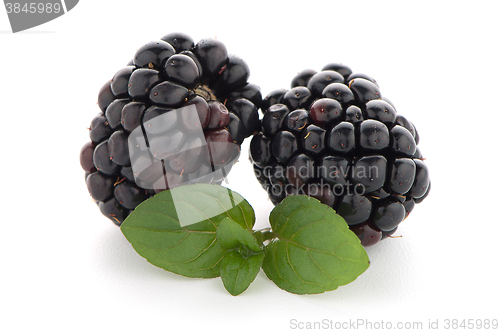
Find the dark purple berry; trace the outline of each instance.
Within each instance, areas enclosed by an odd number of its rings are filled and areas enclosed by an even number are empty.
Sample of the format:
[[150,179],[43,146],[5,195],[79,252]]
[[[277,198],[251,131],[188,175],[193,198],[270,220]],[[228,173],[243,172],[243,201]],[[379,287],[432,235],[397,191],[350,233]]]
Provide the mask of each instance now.
[[192,38],[186,34],[177,32],[175,32],[166,35],[160,39],[168,43],[172,46],[173,46],[177,54],[178,53],[179,53],[186,50],[190,50],[194,46],[194,42]]
[[[409,215],[415,205],[426,198],[430,190],[430,178],[418,146],[419,136],[414,124],[398,114],[394,105],[387,97],[382,97],[377,82],[370,76],[353,72],[348,66],[333,63],[325,66],[321,72],[316,73],[312,70],[305,70],[294,77],[291,84],[292,90],[278,89],[268,94],[262,103],[264,116],[261,121],[262,132],[255,135],[251,145],[251,160],[260,183],[266,189],[273,204],[277,204],[287,195],[308,195],[316,198],[335,209],[349,224],[364,246],[372,245],[393,234],[401,221]],[[286,177],[276,175],[279,169],[286,169]]]
[[119,205],[127,209],[133,209],[140,203],[144,200],[144,191],[139,188],[131,183],[127,182],[128,181],[124,181],[117,184],[114,189],[114,195]]
[[111,176],[115,174],[119,167],[118,165],[111,160],[108,150],[108,140],[102,142],[96,146],[93,155],[93,163],[98,171],[104,174]]
[[397,231],[398,227],[395,227],[395,228],[389,231],[382,231],[382,236],[381,240],[385,239],[392,236],[396,231]]
[[94,142],[90,141],[85,144],[81,149],[80,154],[80,164],[83,170],[87,173],[91,173],[96,171],[96,169],[93,163],[93,155],[96,145]]
[[304,194],[317,199],[324,204],[330,207],[334,206],[336,203],[336,197],[333,192],[330,186],[326,184],[320,185],[322,184],[311,184],[306,184]]
[[391,190],[395,193],[403,195],[407,193],[411,188],[415,180],[416,168],[415,162],[409,158],[396,158],[392,164],[391,175],[389,186]]
[[419,135],[417,130],[414,124],[412,122],[412,125],[414,129],[415,133],[414,134],[414,138],[417,145],[419,144]]
[[149,98],[152,102],[163,106],[172,107],[176,107],[180,106],[184,102],[186,102],[188,97],[189,91],[186,87],[180,85],[169,81],[165,81],[158,84],[151,89],[149,93]]
[[161,132],[158,134],[152,134],[148,135],[149,150],[154,158],[160,160],[167,159],[180,150],[184,144],[186,139],[188,135],[180,130],[176,128],[167,132]]
[[299,188],[314,178],[315,176],[314,167],[315,169],[314,159],[305,154],[299,154],[291,158],[287,165],[286,174],[287,179],[289,183],[293,185],[294,187]]
[[416,198],[414,200],[416,204],[421,203],[428,195],[430,191],[431,187],[431,181],[429,180],[426,190],[423,196]]
[[122,112],[121,119],[121,123],[126,132],[132,132],[136,128],[141,125],[144,112],[146,108],[145,104],[141,102],[130,102],[123,107]]
[[298,109],[291,112],[286,115],[284,122],[284,127],[292,132],[297,134],[302,133],[305,128],[311,123],[311,120],[309,114],[306,110],[302,109]]
[[125,131],[118,130],[113,133],[108,140],[107,146],[108,150],[109,157],[112,162],[121,166],[130,166],[130,160],[128,142],[128,135],[123,132]]
[[120,226],[128,215],[130,211],[119,204],[115,198],[111,198],[105,202],[99,202],[99,208],[102,214],[110,219],[114,223],[118,226]]
[[365,223],[354,226],[350,229],[357,235],[361,242],[361,245],[365,247],[371,246],[379,242],[382,238],[382,232],[372,227],[370,223],[366,222]]
[[233,55],[228,55],[228,61],[226,67],[217,80],[216,84],[219,88],[224,90],[228,88],[234,89],[239,88],[245,86],[250,75],[250,70],[247,64],[244,60],[237,56]]
[[366,221],[370,217],[372,210],[372,203],[366,196],[355,194],[345,195],[340,203],[337,208],[337,213],[341,215],[349,225],[354,225],[362,223]]
[[186,55],[179,54],[171,56],[166,62],[165,65],[165,72],[170,80],[177,83],[182,85],[189,89],[195,88],[198,84],[200,80],[200,76],[198,67],[193,59],[192,59]]
[[135,180],[135,179],[132,167],[130,166],[125,166],[127,167],[123,167],[120,169],[119,176],[124,178],[128,181],[130,182],[134,182]]
[[192,95],[194,96],[190,96],[183,106],[184,107],[188,106],[193,105],[195,106],[197,111],[200,123],[203,129],[206,129],[210,122],[210,109],[209,105],[206,100],[198,95]]
[[286,196],[286,192],[281,188],[279,187],[269,186],[268,189],[267,188],[269,198],[274,205],[276,205],[282,201]]
[[259,109],[262,103],[262,95],[260,89],[257,85],[252,83],[248,83],[243,87],[238,89],[226,96],[228,100],[234,100],[242,98],[246,99],[253,103],[256,108]]
[[326,131],[318,126],[312,124],[308,126],[302,134],[302,146],[305,151],[314,155],[321,153],[325,148],[325,137]]
[[290,89],[292,90],[287,91],[283,97],[282,102],[284,104],[290,109],[288,110],[293,110],[305,108],[309,108],[314,99],[312,93],[309,89],[305,87],[300,86]]
[[229,102],[228,105],[228,110],[233,113],[236,114],[241,121],[245,129],[245,138],[250,136],[254,134],[260,130],[260,123],[258,111],[257,107],[249,100],[244,98],[240,98]]
[[175,49],[168,43],[164,41],[152,41],[139,48],[136,53],[134,57],[134,62],[135,66],[139,67],[152,69],[156,69],[160,70],[164,65],[168,58],[175,54]]
[[323,97],[335,100],[339,102],[344,106],[347,106],[354,102],[355,98],[352,92],[345,84],[341,83],[332,83],[325,87],[322,93],[322,97]]
[[347,77],[346,82],[348,82],[348,83],[354,79],[364,79],[371,82],[377,86],[378,88],[378,84],[375,79],[374,80],[371,76],[361,73],[352,73]]
[[346,154],[351,152],[354,148],[356,144],[355,139],[355,133],[354,124],[347,122],[341,122],[332,128],[328,136],[327,145],[330,149],[338,153]]
[[130,77],[128,85],[128,93],[130,97],[135,98],[146,98],[153,87],[160,82],[160,78],[159,73],[157,70],[141,68],[134,71]]
[[325,65],[322,69],[322,71],[327,71],[329,70],[337,72],[343,76],[346,80],[348,78],[351,73],[352,75],[352,70],[347,66],[342,64],[336,63],[332,63]]
[[229,123],[226,127],[229,132],[230,133],[234,143],[238,145],[241,145],[245,137],[245,129],[241,120],[233,113],[229,113],[230,119]]
[[[170,111],[174,111],[172,109],[155,106],[152,106],[145,110],[142,119],[142,123],[144,130],[148,134],[154,134],[167,133],[174,129],[178,126],[177,119],[177,113]],[[168,114],[167,116],[161,117],[162,116]]]
[[407,199],[403,204],[403,205],[405,208],[405,218],[412,212],[414,208],[416,203],[415,200],[410,197],[411,198],[407,198]]
[[228,55],[227,50],[224,44],[217,40],[213,39],[203,39],[194,46],[193,53],[196,55],[200,62],[202,67],[204,77],[211,77],[220,74],[225,68],[228,59]]
[[209,123],[207,127],[209,129],[220,129],[225,127],[229,124],[230,118],[228,109],[221,103],[217,101],[211,101],[208,103],[210,111],[210,119]]
[[111,85],[112,81],[111,80],[107,82],[106,82],[101,88],[98,95],[98,105],[100,109],[104,112],[110,103],[116,98],[113,94],[111,89]]
[[364,193],[368,193],[376,190],[382,187],[386,179],[387,167],[387,161],[385,157],[380,155],[375,155],[371,156],[365,156],[354,162],[352,173],[352,181],[356,184],[361,185]]
[[396,117],[395,124],[398,125],[399,125],[407,129],[412,135],[415,139],[416,133],[416,131],[412,123],[403,116],[401,115],[397,115]]
[[310,112],[311,119],[314,124],[321,127],[325,127],[339,122],[343,118],[344,112],[341,104],[337,100],[329,98],[323,98],[317,100],[311,105]]
[[275,187],[280,187],[284,190],[286,183],[287,183],[286,178],[286,166],[285,166],[281,164],[277,164],[275,165],[269,169],[269,167],[265,170],[267,177],[271,184]]
[[355,100],[360,103],[365,104],[370,101],[373,100],[381,99],[381,94],[379,89],[377,85],[372,82],[362,78],[357,78],[350,80],[348,85],[355,97]]
[[263,117],[262,124],[262,131],[265,135],[270,137],[275,135],[283,126],[284,120],[285,118],[290,112],[287,107],[283,104],[274,104],[268,108]]
[[285,95],[288,90],[286,89],[276,89],[278,90],[274,90],[266,96],[262,102],[261,108],[264,114],[268,109],[269,107],[275,104],[279,104],[282,103],[283,96]]
[[235,151],[238,146],[234,144],[231,135],[228,130],[224,129],[218,129],[209,131],[205,134],[205,138],[207,143],[209,156],[210,160],[214,166],[222,166],[226,164],[235,155]]
[[265,136],[261,134],[257,134],[253,136],[253,137],[250,143],[250,156],[254,164],[259,167],[263,168],[269,164],[271,160],[272,155],[271,146],[271,141]]
[[136,67],[130,66],[126,66],[117,72],[114,76],[112,80],[111,87],[112,92],[117,98],[128,97],[128,86],[130,77],[135,68]]
[[409,193],[415,200],[425,195],[429,187],[430,187],[429,172],[427,167],[423,161],[418,159],[413,159],[416,166],[415,180]]
[[105,175],[99,172],[94,172],[89,175],[86,179],[86,184],[89,192],[93,199],[97,201],[105,201],[110,198],[113,194],[114,186],[114,182],[115,182],[114,178]]
[[395,154],[410,157],[415,154],[417,145],[411,133],[405,128],[401,126],[397,125],[391,129],[391,134],[393,138],[392,148]]
[[400,202],[394,201],[389,201],[379,206],[374,210],[373,221],[374,225],[379,229],[383,231],[389,231],[394,229],[404,219],[406,215],[406,211],[404,206]]
[[327,71],[322,71],[318,73],[311,77],[308,83],[307,87],[316,98],[322,96],[323,91],[329,84],[334,83],[344,83],[344,77],[336,71],[326,70]]
[[371,119],[368,119],[361,122],[360,127],[360,135],[359,137],[360,147],[366,150],[378,151],[389,147],[390,142],[390,138],[389,131],[386,125],[385,125],[379,121]]
[[197,57],[193,52],[189,51],[183,51],[179,54],[187,56],[192,59],[195,63],[198,69],[198,76],[200,77],[200,81],[203,75],[202,65]]
[[309,81],[317,72],[311,69],[307,69],[300,72],[292,79],[291,84],[291,88],[297,87],[298,86],[302,86],[307,87],[307,85]]
[[105,114],[105,116],[108,122],[109,127],[113,130],[119,129],[121,125],[121,119],[123,107],[130,102],[130,99],[126,98],[122,99],[117,99],[112,102],[107,108]]
[[204,143],[201,138],[196,137],[186,142],[181,151],[169,157],[166,161],[168,161],[170,168],[175,171],[189,173],[196,171],[200,166],[203,161],[203,154],[205,150]]
[[267,189],[270,185],[270,183],[269,179],[264,173],[264,169],[260,168],[256,165],[254,164],[253,166],[254,174],[256,178],[263,188],[267,190]]
[[354,124],[358,123],[364,120],[363,114],[361,109],[358,106],[352,105],[348,107],[345,112],[346,114],[346,121],[350,122]]
[[106,118],[103,113],[100,113],[92,120],[90,126],[89,130],[89,134],[91,141],[97,143],[101,142],[107,138],[113,132]]
[[272,146],[272,153],[278,162],[285,164],[287,163],[290,157],[292,157],[297,150],[298,146],[296,137],[291,132],[287,131],[279,131],[273,138],[271,148]]
[[328,155],[322,158],[319,165],[318,170],[318,176],[330,184],[336,186],[340,186],[341,189],[347,185],[349,178],[351,165],[349,160],[345,158],[337,156]]
[[369,118],[377,120],[382,122],[390,126],[390,125],[394,123],[396,119],[396,112],[394,108],[390,104],[385,101],[381,100],[372,100],[366,103],[366,112]]
[[172,33],[163,37],[161,41],[153,41],[138,49],[132,61],[115,73],[112,79],[103,85],[98,94],[98,105],[102,112],[93,119],[89,128],[90,142],[84,145],[80,153],[80,160],[90,192],[99,204],[103,214],[119,225],[136,205],[160,191],[180,185],[199,182],[220,183],[230,170],[240,153],[240,146],[245,138],[261,130],[258,109],[263,102],[259,86],[248,82],[250,70],[245,61],[237,56],[228,56],[226,48],[220,41],[207,39],[195,44],[189,36],[181,33]]

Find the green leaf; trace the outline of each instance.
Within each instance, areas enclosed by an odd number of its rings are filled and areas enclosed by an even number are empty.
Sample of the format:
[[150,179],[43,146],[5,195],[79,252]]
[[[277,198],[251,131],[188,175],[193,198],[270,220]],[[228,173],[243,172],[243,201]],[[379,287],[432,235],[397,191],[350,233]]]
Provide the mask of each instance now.
[[220,267],[220,275],[226,290],[234,296],[238,295],[245,291],[253,281],[260,270],[264,258],[263,247],[262,243],[259,243],[251,232],[245,229],[229,218],[226,218],[220,222],[216,232],[216,239],[222,247],[229,250],[225,255]]
[[261,268],[264,257],[264,253],[258,253],[245,257],[240,252],[232,250],[234,251],[227,251],[222,261],[220,269],[220,275],[225,288],[231,295],[236,296],[245,291],[254,280]]
[[278,236],[266,248],[263,269],[267,276],[281,288],[292,293],[301,294],[315,294],[336,289],[339,286],[347,284],[353,281],[369,267],[369,259],[357,236],[349,229],[347,223],[331,208],[310,197],[302,195],[288,197],[273,209],[270,215],[270,221],[273,232]]
[[216,235],[217,240],[223,248],[228,249],[238,249],[242,246],[253,252],[261,252],[263,251],[260,244],[257,241],[251,232],[245,229],[241,226],[229,218],[225,218],[225,219],[221,221],[219,227],[217,228]]
[[247,201],[237,193],[219,185],[199,184],[193,184],[179,187],[161,192],[140,204],[127,218],[121,226],[121,230],[136,251],[152,264],[174,273],[190,277],[212,278],[220,275],[220,264],[226,251],[216,240],[216,230],[220,222],[226,218],[230,218],[243,228],[251,230],[255,221],[254,211]]

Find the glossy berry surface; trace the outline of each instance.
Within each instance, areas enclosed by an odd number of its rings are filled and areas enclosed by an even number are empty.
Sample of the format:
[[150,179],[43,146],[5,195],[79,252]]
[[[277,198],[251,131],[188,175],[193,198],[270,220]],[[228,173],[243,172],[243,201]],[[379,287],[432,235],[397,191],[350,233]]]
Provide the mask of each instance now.
[[95,164],[94,166],[93,159],[93,155],[96,144],[91,141],[87,143],[81,148],[80,155],[80,164],[83,170],[87,173],[91,173],[96,171]]
[[[93,200],[97,202],[101,213],[119,226],[136,206],[159,191],[194,182],[220,182],[238,158],[243,140],[261,130],[258,110],[263,100],[259,86],[249,82],[250,68],[244,60],[236,55],[229,54],[224,43],[215,39],[203,39],[197,42],[184,33],[174,32],[139,47],[128,64],[110,75],[111,79],[101,86],[98,95],[99,113],[91,120],[89,128],[90,141],[80,149],[80,164],[85,173],[86,185]],[[146,152],[145,156],[134,157],[135,149]],[[137,129],[143,134],[140,139],[133,135]],[[270,152],[270,141],[263,145]],[[134,161],[140,169],[134,170]]]
[[179,54],[171,56],[166,62],[165,67],[165,72],[169,79],[178,83],[188,88],[195,88],[199,82],[200,78],[200,73],[198,67],[193,59],[186,55]]
[[[250,158],[254,165],[254,172],[262,187],[267,190],[271,202],[276,205],[287,196],[305,194],[314,197],[336,210],[345,220],[364,246],[369,246],[389,237],[395,232],[402,221],[409,216],[416,204],[422,202],[430,193],[430,182],[429,171],[418,147],[419,136],[414,124],[396,111],[394,104],[382,94],[377,81],[367,74],[355,73],[346,65],[331,63],[318,72],[309,69],[298,73],[292,80],[290,89],[277,89],[270,92],[262,101],[261,131],[254,136],[250,144]],[[284,178],[276,176],[277,170],[286,169]]]
[[327,127],[332,124],[337,122],[343,118],[343,112],[342,106],[337,100],[329,98],[324,98],[316,100],[311,106],[310,111],[311,120],[315,125],[323,127]]
[[211,101],[208,103],[209,107],[209,116],[210,120],[208,124],[208,129],[213,129],[224,128],[229,124],[230,118],[229,112],[227,108],[221,103],[217,101]]
[[151,68],[160,69],[169,58],[170,57],[175,54],[176,50],[168,43],[164,41],[152,41],[139,48],[136,53],[133,60],[134,65],[137,67]]
[[296,139],[295,135],[288,131],[281,131],[275,135],[272,140],[272,153],[276,159],[279,163],[286,164],[290,157],[294,155],[298,148],[297,137]]

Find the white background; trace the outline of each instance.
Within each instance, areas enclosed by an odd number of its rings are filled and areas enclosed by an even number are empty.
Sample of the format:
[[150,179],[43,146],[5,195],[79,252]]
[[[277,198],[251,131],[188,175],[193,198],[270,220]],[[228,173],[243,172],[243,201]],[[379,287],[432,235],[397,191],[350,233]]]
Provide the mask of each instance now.
[[[417,2],[333,1],[281,2],[273,1],[107,1],[83,0],[67,15],[25,32],[12,35],[5,10],[0,10],[1,183],[0,278],[0,332],[156,332],[216,330],[223,332],[294,332],[291,320],[310,322],[328,320],[341,323],[363,319],[374,323],[423,322],[424,328],[437,318],[442,329],[445,319],[500,319],[498,300],[500,296],[498,265],[500,232],[498,159],[500,108],[500,65],[498,9],[495,1],[421,1]],[[295,73],[307,68],[319,70],[329,62],[341,62],[378,80],[383,95],[393,100],[399,112],[414,122],[422,138],[419,146],[427,160],[433,182],[430,196],[404,221],[397,233],[401,238],[389,239],[367,250],[372,266],[354,282],[326,294],[305,296],[292,295],[276,287],[262,271],[246,292],[235,298],[226,292],[220,279],[192,279],[178,276],[153,266],[137,255],[116,226],[102,216],[88,195],[79,161],[79,150],[88,139],[87,125],[97,112],[97,93],[103,83],[130,60],[137,48],[174,30],[188,33],[196,40],[213,36],[225,43],[229,51],[244,58],[252,70],[250,80],[260,86],[264,95],[277,88],[287,88]],[[249,140],[243,146],[244,155],[230,174],[229,187],[243,195],[257,211],[257,228],[266,227],[272,205],[254,178],[246,155]]]

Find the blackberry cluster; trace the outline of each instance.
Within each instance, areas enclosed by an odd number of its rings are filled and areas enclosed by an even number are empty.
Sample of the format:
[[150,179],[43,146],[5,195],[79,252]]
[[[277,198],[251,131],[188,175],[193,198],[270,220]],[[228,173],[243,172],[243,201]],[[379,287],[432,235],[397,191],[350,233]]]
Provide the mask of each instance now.
[[[86,184],[91,195],[104,215],[119,225],[138,204],[159,191],[170,188],[194,179],[198,182],[219,182],[213,171],[235,161],[235,154],[239,154],[239,147],[245,138],[260,130],[258,110],[263,99],[259,87],[248,82],[250,72],[246,61],[234,55],[228,55],[225,45],[216,39],[204,39],[195,44],[192,38],[182,33],[172,33],[139,48],[128,65],[117,72],[112,79],[104,84],[98,95],[98,105],[101,111],[92,119],[89,130],[90,141],[81,148],[80,163],[85,172]],[[154,118],[168,113],[177,108],[195,105],[199,119],[178,116],[175,123],[165,124],[168,128],[183,128],[188,130],[194,126],[201,126],[210,154],[200,154],[195,145],[187,154],[179,155],[160,165],[161,175],[148,175],[162,178],[163,185],[155,189],[145,189],[137,184],[137,176],[132,169],[128,143],[129,134],[140,126],[145,134],[149,130],[143,125]],[[169,138],[161,137],[165,150],[180,151],[182,147],[192,145],[181,130],[177,130]],[[225,147],[237,147],[237,152]],[[230,143],[220,145],[210,143]]]
[[250,158],[253,163],[255,175],[275,206],[288,195],[303,194],[311,196],[332,207],[343,217],[365,246],[372,245],[393,234],[401,221],[409,215],[415,204],[421,202],[429,194],[430,184],[429,173],[418,147],[419,135],[413,123],[403,116],[396,113],[394,105],[382,95],[376,81],[368,75],[353,73],[349,67],[341,64],[328,64],[319,72],[304,70],[294,77],[289,90],[283,89],[272,91],[262,102],[262,130],[252,138],[250,145]]

